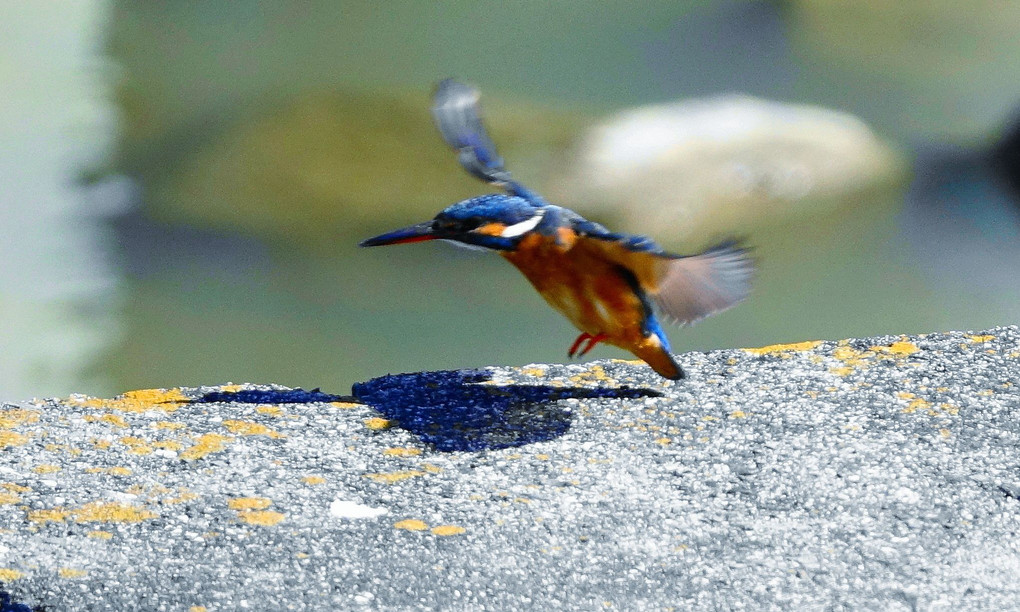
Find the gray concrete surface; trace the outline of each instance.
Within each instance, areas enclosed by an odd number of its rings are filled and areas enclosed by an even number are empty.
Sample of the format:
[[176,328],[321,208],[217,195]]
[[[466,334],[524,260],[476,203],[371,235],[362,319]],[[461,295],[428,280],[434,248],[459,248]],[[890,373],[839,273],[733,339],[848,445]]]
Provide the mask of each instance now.
[[688,380],[665,382],[643,365],[621,361],[409,375],[358,384],[354,393],[369,405],[281,388],[250,385],[138,392],[110,400],[76,397],[4,405],[0,412],[0,586],[17,601],[51,610],[486,610],[843,609],[906,610],[1017,609],[1020,593],[1020,329],[1005,327],[978,334],[950,333],[683,354]]

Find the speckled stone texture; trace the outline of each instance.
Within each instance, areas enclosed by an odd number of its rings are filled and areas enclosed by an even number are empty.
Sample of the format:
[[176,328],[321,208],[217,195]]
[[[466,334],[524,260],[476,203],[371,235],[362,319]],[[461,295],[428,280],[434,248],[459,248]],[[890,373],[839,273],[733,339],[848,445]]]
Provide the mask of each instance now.
[[234,610],[459,609],[484,610],[800,609],[908,610],[1015,609],[1020,598],[1020,330],[1006,326],[978,334],[956,333],[799,344],[679,355],[690,377],[676,383],[661,379],[641,363],[616,361],[402,375],[356,384],[352,397],[255,385],[139,391],[109,400],[79,397],[4,405],[0,412],[0,588],[18,602],[51,610]]

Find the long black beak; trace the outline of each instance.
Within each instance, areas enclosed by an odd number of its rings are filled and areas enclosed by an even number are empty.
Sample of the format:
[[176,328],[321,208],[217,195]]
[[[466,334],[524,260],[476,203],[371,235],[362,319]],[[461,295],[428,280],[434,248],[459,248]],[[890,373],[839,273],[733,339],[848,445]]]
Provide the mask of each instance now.
[[428,221],[386,233],[363,241],[359,243],[359,247],[365,247],[389,245],[425,241],[440,238],[433,231],[432,221]]

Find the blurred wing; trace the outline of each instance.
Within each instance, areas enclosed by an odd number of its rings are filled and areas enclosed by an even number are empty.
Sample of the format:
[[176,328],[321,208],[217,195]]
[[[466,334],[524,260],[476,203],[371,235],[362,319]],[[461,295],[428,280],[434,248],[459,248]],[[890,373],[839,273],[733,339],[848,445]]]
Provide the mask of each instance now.
[[509,193],[526,199],[539,207],[546,204],[542,198],[519,183],[512,179],[487,132],[482,120],[479,101],[480,95],[477,89],[452,79],[445,79],[439,83],[433,97],[432,114],[444,141],[457,152],[459,163],[473,176],[486,182],[498,185]]
[[439,83],[433,98],[432,113],[436,124],[443,138],[458,154],[459,163],[472,175],[486,182],[505,182],[509,180],[509,175],[503,167],[503,163],[486,131],[481,118],[479,102],[480,95],[477,89],[451,79],[445,79]]
[[650,293],[664,315],[682,324],[689,324],[712,314],[728,309],[746,298],[750,292],[754,268],[754,264],[747,250],[733,243],[725,243],[716,246],[698,255],[666,260],[656,290]]
[[750,292],[754,264],[747,250],[732,242],[722,243],[698,255],[680,256],[669,254],[648,237],[626,235],[609,232],[597,224],[585,221],[574,226],[587,238],[583,244],[595,250],[603,257],[626,268],[634,274],[643,290],[649,294],[664,316],[680,324],[689,324],[712,314],[732,307],[747,297]]

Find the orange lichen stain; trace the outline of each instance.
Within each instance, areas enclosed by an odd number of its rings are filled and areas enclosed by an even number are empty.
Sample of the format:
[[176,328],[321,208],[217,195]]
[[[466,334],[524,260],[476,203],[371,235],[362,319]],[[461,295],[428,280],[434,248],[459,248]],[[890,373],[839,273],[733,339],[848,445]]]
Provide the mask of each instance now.
[[17,570],[8,568],[0,568],[0,582],[8,582],[20,579],[25,575],[23,573]]
[[994,339],[996,337],[993,335],[967,335],[966,337],[974,343],[983,343]]
[[60,471],[62,468],[59,466],[51,464],[43,464],[33,468],[33,472],[40,474],[45,474],[54,473]]
[[344,409],[351,409],[363,406],[364,405],[359,403],[353,402],[349,402],[337,401],[335,402],[330,402],[329,405],[335,408]]
[[281,407],[273,405],[265,405],[263,406],[259,406],[255,409],[258,413],[276,417],[283,415],[283,410]]
[[12,505],[17,503],[21,501],[20,497],[17,493],[12,493],[0,492],[0,506],[7,505]]
[[119,415],[107,413],[103,415],[86,415],[84,418],[86,422],[99,422],[111,425],[115,427],[124,428],[130,426],[125,419]]
[[776,344],[755,348],[744,348],[740,350],[757,355],[774,354],[782,354],[787,352],[802,351],[806,351],[811,350],[822,344],[822,341],[803,341],[805,342],[782,344]]
[[91,502],[76,510],[72,510],[70,514],[77,523],[91,523],[95,522],[108,523],[135,523],[155,518],[159,516],[141,506],[114,502]]
[[255,422],[239,420],[224,420],[222,425],[234,434],[245,436],[263,435],[276,439],[285,438],[286,436],[275,431],[261,424]]
[[87,537],[95,539],[106,540],[110,540],[114,535],[110,532],[102,530],[94,530],[87,533]]
[[151,454],[154,450],[147,440],[139,437],[131,436],[126,436],[119,439],[119,442],[129,448],[128,452],[131,454],[144,455]]
[[160,421],[152,424],[152,427],[158,429],[176,431],[185,428],[186,426],[184,423],[167,421]]
[[871,351],[880,352],[896,356],[905,356],[921,351],[914,343],[905,341],[900,341],[892,343],[888,346],[872,346]]
[[398,457],[406,457],[421,455],[421,450],[416,448],[400,447],[395,447],[393,448],[389,448],[382,451],[383,455]]
[[441,536],[450,536],[462,534],[466,532],[466,529],[462,527],[453,525],[442,525],[431,528],[431,532],[436,535]]
[[399,529],[413,531],[422,531],[428,528],[426,523],[422,521],[413,519],[409,519],[407,520],[399,521],[393,525],[394,528]]
[[744,418],[748,416],[746,412],[741,410],[737,410],[730,413],[729,418],[733,419]]
[[240,497],[227,500],[227,504],[230,509],[239,511],[252,510],[262,510],[267,508],[272,504],[272,500],[262,497]]
[[105,399],[81,396],[73,396],[66,401],[79,406],[115,411],[137,413],[142,413],[153,410],[159,410],[167,412],[172,412],[191,401],[178,389],[147,389],[127,392],[112,399]]
[[384,418],[374,417],[363,420],[363,424],[369,429],[378,431],[379,430],[383,430],[391,428],[394,424],[394,422]]
[[27,519],[31,522],[45,524],[49,522],[63,522],[67,517],[69,512],[62,508],[55,508],[51,509],[45,509],[30,511],[27,514]]
[[663,437],[655,439],[655,443],[659,444],[664,446],[672,443],[672,439],[667,437]]
[[0,488],[16,493],[26,493],[32,490],[30,487],[24,486],[9,482],[0,483]]
[[378,483],[391,484],[408,479],[425,475],[427,472],[416,470],[409,470],[390,473],[383,473],[365,474],[366,477]]
[[326,479],[320,476],[305,476],[301,478],[301,482],[308,485],[318,485],[326,483]]
[[265,510],[250,510],[248,511],[242,511],[238,513],[239,519],[249,524],[261,526],[273,526],[281,522],[286,516],[282,513]]
[[81,578],[87,576],[88,572],[84,570],[63,567],[58,569],[58,573],[61,578],[68,579],[72,579]]
[[39,421],[40,412],[25,409],[15,408],[16,409],[0,410],[0,429],[12,429],[24,425],[33,423]]
[[212,453],[224,451],[225,445],[233,441],[233,437],[212,433],[201,435],[197,440],[194,445],[180,452],[179,457],[184,460],[191,461],[201,459]]
[[902,409],[902,412],[910,414],[915,412],[919,409],[930,409],[932,405],[926,400],[919,398],[910,401],[907,407]]
[[0,431],[0,450],[12,446],[18,446],[26,444],[29,438],[27,436],[9,431]]

